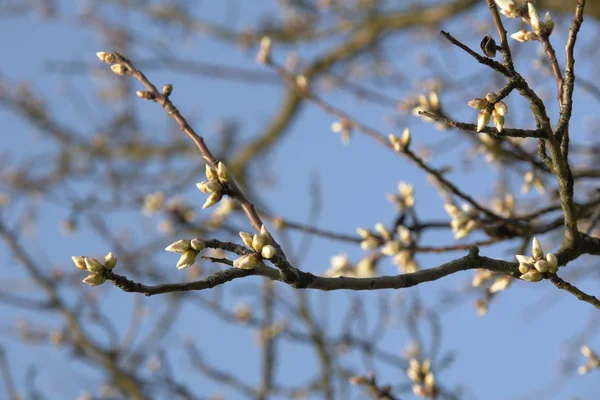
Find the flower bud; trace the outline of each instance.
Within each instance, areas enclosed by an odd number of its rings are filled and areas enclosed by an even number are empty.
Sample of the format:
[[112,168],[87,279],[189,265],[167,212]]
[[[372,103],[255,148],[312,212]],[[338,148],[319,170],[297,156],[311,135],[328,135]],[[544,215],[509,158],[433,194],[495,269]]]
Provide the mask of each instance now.
[[495,109],[492,112],[492,119],[495,127],[498,132],[501,133],[503,129],[505,119],[504,116],[498,114]]
[[116,61],[116,57],[113,53],[103,52],[97,52],[96,54],[97,56],[102,62],[110,64],[114,63]]
[[198,238],[195,238],[191,240],[190,243],[191,248],[197,251],[200,251],[204,249],[205,248],[205,244],[202,240]]
[[197,252],[193,250],[189,250],[182,253],[176,265],[177,269],[183,269],[190,266],[194,264],[196,256],[197,256]]
[[166,247],[165,250],[169,252],[173,252],[182,253],[190,249],[190,241],[188,240],[183,240],[183,239],[175,242]]
[[245,232],[241,231],[243,232],[239,232],[239,235],[246,246],[251,247],[252,247],[253,236],[251,233]]
[[173,90],[173,85],[171,84],[165,84],[162,89],[162,94],[165,96],[170,96]]
[[548,253],[547,255],[546,253],[546,261],[548,265],[548,272],[552,273],[556,273],[558,269],[558,261],[556,256],[552,253]]
[[261,64],[267,64],[271,62],[271,53],[272,43],[270,38],[266,36],[261,39],[259,51],[257,55],[257,61]]
[[204,202],[203,209],[204,209],[208,208],[218,203],[222,198],[222,194],[219,192],[214,192],[209,195],[209,196],[205,203]]
[[259,261],[257,255],[254,253],[250,253],[252,254],[247,254],[233,261],[233,267],[241,269],[251,269],[255,268],[258,264]]
[[541,273],[548,272],[549,269],[547,261],[543,260],[538,260],[534,265],[535,269]]
[[542,280],[543,276],[540,272],[534,269],[533,269],[528,272],[522,275],[521,276],[520,278],[526,281],[532,282],[536,282]]
[[125,75],[128,71],[128,69],[125,65],[121,64],[115,64],[111,66],[111,70],[117,75],[121,76]]
[[404,149],[407,149],[410,145],[412,139],[411,132],[409,128],[405,128],[401,137],[401,143]]
[[101,272],[104,266],[97,260],[93,258],[84,257],[86,268],[89,272],[93,273],[97,273]]
[[219,180],[223,183],[227,183],[230,179],[230,175],[224,163],[219,161],[217,169],[217,172]]
[[86,278],[81,281],[91,286],[95,286],[103,284],[106,280],[106,279],[103,275],[99,274],[89,274]]
[[476,98],[468,102],[469,106],[478,110],[483,110],[490,106],[489,101],[483,98]]
[[499,97],[497,93],[493,92],[491,92],[486,95],[486,100],[490,103],[495,103],[497,102]]
[[155,99],[155,98],[154,94],[148,91],[141,91],[139,90],[135,92],[137,96],[142,99],[151,100]]
[[272,245],[267,245],[262,248],[261,253],[262,257],[266,259],[271,259],[276,253],[275,247]]
[[513,34],[512,33],[511,38],[520,42],[526,42],[531,41],[538,40],[538,36],[534,33],[533,32],[523,29]]
[[503,101],[499,101],[494,104],[494,109],[498,115],[504,116],[508,114],[508,109],[506,105]]
[[533,30],[536,34],[540,35],[542,27],[543,26],[539,15],[534,5],[530,2],[529,1],[527,5],[528,7],[528,12],[531,25]]
[[537,239],[538,238],[534,237],[532,243],[532,255],[535,260],[539,260],[543,258],[544,256],[542,247],[540,243]]
[[87,269],[85,261],[85,257],[81,256],[73,256],[71,257],[75,265],[78,269],[86,270]]
[[218,175],[211,165],[208,162],[205,166],[205,173],[208,180],[218,180]]
[[490,120],[491,115],[489,111],[487,109],[480,111],[480,112],[477,119],[477,132],[480,132],[486,127]]
[[253,237],[252,244],[252,248],[258,252],[260,252],[265,245],[267,245],[267,241],[266,241],[264,236],[260,234],[255,234]]
[[117,259],[112,252],[109,252],[104,258],[104,266],[109,270],[113,269],[116,265],[117,263]]

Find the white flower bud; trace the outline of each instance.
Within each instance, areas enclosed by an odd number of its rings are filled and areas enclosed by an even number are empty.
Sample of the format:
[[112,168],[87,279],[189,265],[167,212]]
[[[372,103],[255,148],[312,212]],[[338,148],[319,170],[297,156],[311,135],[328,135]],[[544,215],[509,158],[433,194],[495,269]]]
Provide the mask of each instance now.
[[508,109],[506,105],[503,101],[500,101],[494,104],[494,108],[496,112],[497,113],[502,116],[504,116],[508,114]]
[[165,250],[169,252],[173,252],[182,253],[190,249],[190,241],[188,240],[183,240],[183,239],[175,242],[166,247]]
[[542,25],[542,23],[539,15],[534,5],[530,2],[529,1],[527,5],[528,7],[528,12],[531,25],[534,32],[539,35],[541,31]]
[[104,266],[97,260],[93,258],[84,257],[85,264],[88,271],[92,273],[96,273],[101,272]]
[[272,245],[267,245],[262,248],[261,253],[262,257],[266,259],[271,259],[276,253],[275,247]]
[[176,265],[177,269],[183,269],[190,266],[194,264],[197,254],[197,252],[193,250],[189,250],[182,253]]
[[493,92],[491,92],[487,94],[485,99],[490,103],[495,103],[497,102],[499,97],[497,93]]
[[222,198],[222,193],[218,192],[214,192],[209,195],[209,196],[205,203],[204,202],[203,209],[204,209],[208,208],[218,203]]
[[558,269],[558,261],[556,256],[552,253],[548,253],[547,255],[546,253],[546,259],[548,266],[548,272],[552,273],[556,273]]
[[117,75],[121,76],[125,75],[128,71],[128,69],[125,65],[121,64],[115,64],[111,66],[111,70]]
[[262,248],[266,245],[267,245],[267,241],[263,235],[259,234],[255,234],[253,237],[252,244],[252,248],[258,252],[261,252]]
[[548,263],[544,260],[538,260],[534,265],[535,269],[541,273],[547,272],[549,270]]
[[218,175],[216,172],[208,162],[205,166],[205,174],[209,181],[210,180],[218,180]]
[[503,129],[505,118],[501,115],[497,113],[495,109],[492,112],[492,119],[495,127],[498,132],[501,133]]
[[85,257],[81,256],[73,256],[71,257],[75,265],[78,269],[86,270],[87,269],[85,261]]
[[491,113],[486,109],[487,110],[482,110],[479,114],[477,120],[477,132],[481,132],[487,125],[490,121]]
[[89,274],[86,278],[81,281],[91,286],[95,286],[103,284],[106,280],[106,279],[103,275],[93,273],[95,274]]
[[251,269],[255,268],[258,264],[259,261],[257,256],[253,253],[249,254],[247,254],[233,261],[233,267],[241,269]]
[[468,105],[473,108],[478,110],[482,110],[487,109],[490,104],[488,100],[483,98],[476,98],[468,102]]
[[530,271],[522,275],[521,276],[520,278],[526,281],[532,282],[536,282],[542,280],[543,276],[540,272],[534,269],[531,269]]
[[117,263],[117,259],[112,252],[109,252],[104,258],[104,266],[109,270],[113,269],[116,265]]
[[239,235],[246,246],[251,247],[252,247],[253,236],[251,233],[245,232],[241,231],[243,232],[239,232]]
[[102,62],[110,64],[114,63],[116,61],[116,57],[113,53],[103,52],[97,52],[96,54],[97,56]]
[[227,183],[230,179],[230,175],[224,163],[219,161],[217,169],[217,172],[219,180],[223,183]]
[[190,243],[191,248],[197,251],[200,251],[204,249],[205,248],[205,244],[202,240],[198,238],[195,238],[191,240]]

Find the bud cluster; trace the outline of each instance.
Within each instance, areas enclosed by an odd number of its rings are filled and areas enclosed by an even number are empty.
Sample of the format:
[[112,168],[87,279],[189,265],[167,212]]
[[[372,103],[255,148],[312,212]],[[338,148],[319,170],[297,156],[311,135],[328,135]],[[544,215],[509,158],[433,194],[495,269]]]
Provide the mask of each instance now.
[[405,128],[403,132],[401,137],[398,137],[390,133],[388,137],[390,143],[395,151],[400,152],[405,151],[409,146],[411,142],[411,133],[409,128]]
[[413,383],[412,389],[414,394],[419,397],[434,398],[436,397],[438,391],[435,385],[435,379],[431,369],[431,363],[429,359],[427,359],[420,361],[415,358],[411,358],[409,361],[409,367],[406,372],[408,377]]
[[337,277],[342,276],[360,278],[368,278],[377,276],[377,263],[380,257],[376,254],[372,254],[367,256],[361,260],[354,266],[346,254],[338,254],[338,255],[331,257],[331,264],[329,269],[324,274],[324,276],[331,277]]
[[555,274],[558,270],[558,261],[556,256],[550,252],[544,256],[542,247],[538,240],[534,236],[532,246],[532,256],[516,255],[516,257],[519,262],[519,270],[521,274],[521,279],[532,282],[536,282],[543,279],[543,273],[548,273]]
[[549,36],[552,32],[554,28],[554,22],[548,12],[545,15],[543,21],[532,2],[521,0],[495,0],[500,12],[510,18],[517,18],[522,17],[523,21],[531,25],[532,31],[523,29],[511,35],[512,38],[518,41],[523,42],[538,40],[543,37]]
[[413,185],[400,181],[398,185],[398,194],[387,194],[386,198],[392,203],[396,205],[398,212],[401,212],[405,210],[413,207],[415,203],[414,190]]
[[71,257],[75,265],[79,269],[89,271],[89,275],[81,281],[91,286],[102,285],[106,280],[106,278],[103,272],[106,270],[111,270],[117,265],[117,258],[110,251],[104,258],[103,263],[94,258],[91,258],[83,256],[73,256]]
[[181,239],[171,244],[165,248],[166,251],[179,253],[181,254],[176,266],[179,269],[183,269],[188,267],[194,264],[197,256],[201,250],[205,249],[205,244],[200,238],[195,238],[190,240]]
[[274,257],[276,253],[276,249],[273,243],[272,236],[263,224],[261,227],[260,233],[256,234],[252,234],[247,232],[238,232],[244,244],[254,251],[254,252],[241,256],[232,263],[235,268],[246,269],[254,269],[262,259],[270,259]]
[[225,165],[219,161],[217,165],[216,171],[210,164],[206,163],[206,176],[208,180],[197,183],[196,185],[201,192],[206,193],[210,193],[208,198],[202,207],[205,209],[218,203],[223,198],[223,191],[230,180],[230,175]]
[[463,204],[461,208],[459,208],[453,204],[448,203],[444,205],[446,211],[452,219],[451,222],[451,226],[455,239],[460,239],[468,236],[471,232],[479,227],[479,213],[469,204]]
[[596,353],[586,345],[581,346],[581,353],[585,356],[587,360],[585,364],[578,367],[577,372],[580,374],[585,374],[592,370],[600,367],[600,359]]
[[498,101],[499,98],[497,93],[492,92],[487,94],[485,98],[476,98],[468,102],[469,106],[480,111],[477,118],[477,132],[481,132],[488,124],[492,120],[495,127],[498,132],[502,132],[505,120],[505,117],[508,113],[508,109],[506,105],[503,101]]

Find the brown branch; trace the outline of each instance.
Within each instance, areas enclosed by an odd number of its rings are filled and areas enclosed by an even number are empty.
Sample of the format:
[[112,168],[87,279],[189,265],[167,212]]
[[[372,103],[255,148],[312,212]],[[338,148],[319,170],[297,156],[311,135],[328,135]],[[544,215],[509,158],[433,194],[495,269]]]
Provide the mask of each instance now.
[[554,276],[549,279],[558,289],[564,290],[574,295],[578,299],[582,301],[586,302],[594,306],[595,308],[600,309],[600,299],[591,295],[587,294],[575,286],[568,282],[557,276]]

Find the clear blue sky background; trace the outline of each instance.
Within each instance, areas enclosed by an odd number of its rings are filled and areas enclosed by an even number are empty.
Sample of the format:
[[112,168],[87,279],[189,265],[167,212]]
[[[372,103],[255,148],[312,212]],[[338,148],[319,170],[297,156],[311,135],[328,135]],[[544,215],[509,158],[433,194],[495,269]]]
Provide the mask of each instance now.
[[[437,378],[446,386],[465,385],[465,399],[552,398],[594,398],[600,389],[597,373],[583,376],[561,375],[562,362],[578,348],[578,335],[597,319],[597,311],[546,283],[532,284],[517,282],[495,300],[487,317],[477,317],[469,295],[456,307],[445,304],[442,294],[467,287],[473,274],[469,271],[398,293],[409,303],[417,297],[441,314],[443,326],[442,352],[456,351],[456,361]],[[396,214],[384,195],[395,191],[399,180],[415,184],[418,211],[423,219],[446,219],[441,200],[422,172],[368,138],[356,133],[350,145],[345,147],[329,128],[334,119],[312,105],[305,105],[291,130],[268,158],[276,185],[263,196],[272,211],[295,221],[305,220],[309,211],[309,186],[316,175],[322,188],[323,207],[318,226],[346,233],[381,222],[389,225]],[[45,98],[58,119],[89,134],[108,115],[102,105],[96,105],[93,90],[99,82],[88,75],[48,73],[46,61],[78,60],[96,64],[95,51],[112,50],[94,36],[94,28],[77,22],[75,2],[64,2],[60,20],[43,20],[34,14],[1,20],[2,77],[12,86],[25,79]],[[147,70],[147,75],[158,84],[170,82],[176,87],[172,98],[183,114],[199,113],[195,127],[211,141],[212,126],[222,118],[235,117],[241,124],[245,140],[260,131],[276,111],[283,94],[281,85],[253,85],[188,75],[171,71]],[[186,306],[180,311],[176,328],[161,344],[174,352],[173,367],[181,371],[180,380],[192,382],[200,394],[225,393],[227,399],[238,399],[239,395],[196,375],[182,351],[182,338],[192,338],[207,360],[250,383],[259,381],[258,350],[251,330],[232,327],[196,307]],[[1,338],[19,387],[24,388],[24,375],[28,365],[37,365],[39,386],[52,389],[45,394],[51,399],[72,398],[83,390],[97,391],[98,372],[74,360],[70,355],[46,345],[23,345],[9,333],[19,319],[27,319],[41,326],[62,326],[58,320],[24,313],[0,304]],[[111,250],[86,228],[69,237],[59,234],[59,222],[68,216],[68,210],[43,203],[38,227],[25,243],[38,249],[36,258],[70,271],[72,254],[98,255]],[[436,46],[418,44],[414,35],[404,34],[384,47],[397,69],[408,76],[432,76],[415,62],[420,53],[428,54],[458,81],[484,69],[466,56],[435,39]],[[397,128],[388,123],[394,112],[337,92],[326,99],[382,132],[399,132],[406,124],[413,129],[414,145],[436,145],[458,135],[453,131],[438,131],[416,119],[406,118]],[[245,53],[236,48],[197,36],[168,38],[177,57],[262,70],[254,61],[254,51]],[[491,198],[498,171],[484,165],[480,155],[471,168],[460,160],[465,157],[464,146],[459,145],[434,158],[433,165],[457,165],[450,178],[480,199]],[[53,144],[39,137],[35,128],[2,109],[2,152],[17,160],[52,151]],[[301,385],[315,370],[315,355],[300,346],[283,344],[278,365],[277,381]],[[329,305],[329,324],[334,333],[353,298],[366,302],[366,310],[374,310],[382,293],[311,293],[314,308]],[[299,267],[314,273],[325,271],[332,255],[346,251],[355,262],[363,255],[360,249],[317,238]],[[107,285],[87,290],[102,297],[123,335],[136,296]],[[476,114],[464,104],[471,97],[501,88],[501,83],[491,80],[478,82],[482,89],[473,90],[473,82],[465,82],[469,96],[452,94],[441,100],[452,116],[474,121]],[[0,244],[0,266],[5,283],[0,288],[32,295],[7,248]],[[454,20],[441,26],[475,47],[481,35],[472,33],[464,22],[478,19],[490,23],[484,6],[466,19]],[[148,131],[160,136],[172,124],[157,105],[141,101],[136,106],[145,115]],[[259,14],[274,9],[271,1],[242,1],[234,25],[238,29],[251,23]],[[148,219],[137,213],[109,221],[135,235],[155,228],[158,217]],[[398,310],[396,324],[380,345],[398,354],[410,339]],[[143,25],[138,13],[115,13],[107,6],[101,14],[113,16],[115,24],[129,25],[134,31],[159,34],[155,27]],[[260,279],[251,278],[225,287],[226,304],[231,306],[247,298],[247,285],[260,286]],[[572,132],[578,132],[598,105],[580,90],[576,117],[581,117]],[[200,1],[197,13],[223,22],[228,14],[221,2]],[[140,298],[150,311],[142,329],[149,330],[165,303],[165,298]],[[381,383],[408,382],[403,372],[379,364],[377,371]],[[288,51],[297,50],[301,58],[309,58],[330,47],[316,49],[303,47],[275,48],[275,57],[282,61]],[[512,126],[532,125],[531,119],[518,101],[511,104]],[[423,267],[432,267],[464,254],[458,253],[417,258]],[[417,90],[383,83],[377,88],[398,99]],[[425,236],[428,245],[452,244],[453,240],[447,232]],[[205,198],[191,183],[183,198],[200,207]],[[185,277],[175,269],[173,256],[160,258],[175,283]],[[481,250],[485,256],[514,259],[514,254],[503,247]],[[145,43],[130,58],[154,56],[160,51]],[[530,67],[534,44],[517,53],[523,67]],[[558,23],[555,44],[562,61],[563,35],[568,25]],[[553,98],[553,83],[546,77],[532,77]],[[597,34],[598,25],[586,20],[581,38]],[[357,371],[368,372],[357,356],[347,360]],[[80,93],[75,103],[62,93],[65,87]],[[598,72],[587,65],[580,70],[592,81]],[[396,274],[395,266],[385,263],[381,267],[382,274]],[[598,293],[598,282],[587,282],[580,287]],[[536,199],[536,193],[517,199],[522,204]],[[593,260],[576,263],[582,269],[595,264]],[[369,319],[369,332],[375,324],[376,312]],[[278,284],[282,293],[289,297],[292,292]],[[590,141],[586,135],[577,133],[579,141]],[[597,338],[588,344],[600,348]],[[517,194],[521,183],[513,179]],[[206,299],[212,298],[209,292],[201,294]],[[578,364],[585,359],[575,354]],[[531,391],[547,388],[543,394]]]

